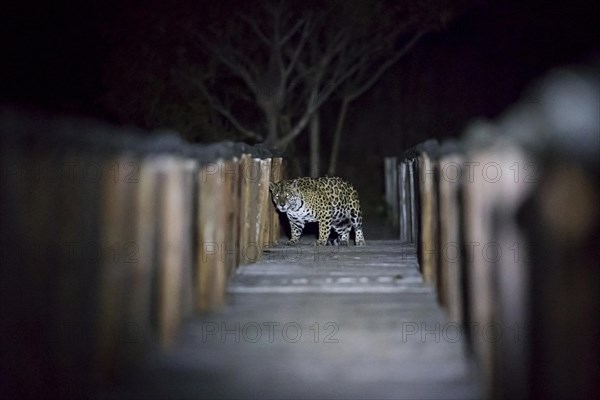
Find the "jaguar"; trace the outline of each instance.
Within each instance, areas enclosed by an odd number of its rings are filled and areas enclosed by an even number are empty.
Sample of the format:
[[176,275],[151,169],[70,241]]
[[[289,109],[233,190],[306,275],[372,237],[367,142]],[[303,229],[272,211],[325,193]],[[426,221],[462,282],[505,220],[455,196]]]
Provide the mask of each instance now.
[[328,241],[332,228],[339,237],[332,243],[348,245],[351,229],[354,228],[355,234],[355,245],[359,246],[366,245],[362,229],[362,215],[357,191],[350,183],[338,177],[325,177],[313,178],[304,177],[291,180],[283,180],[279,182],[270,182],[269,187],[274,204],[279,211],[286,214],[289,220],[291,229],[291,239],[288,244],[298,243],[306,222],[319,222],[319,236],[316,245],[329,245]]

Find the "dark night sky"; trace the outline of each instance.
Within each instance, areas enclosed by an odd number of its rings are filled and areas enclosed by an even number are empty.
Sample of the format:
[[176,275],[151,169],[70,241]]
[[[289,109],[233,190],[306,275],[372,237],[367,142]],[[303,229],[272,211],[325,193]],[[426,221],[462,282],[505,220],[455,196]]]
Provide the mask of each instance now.
[[[432,115],[418,115],[433,112],[438,123],[454,134],[464,125],[464,119],[474,115],[494,116],[517,98],[526,83],[556,64],[584,61],[598,57],[600,31],[595,10],[586,1],[504,1],[476,7],[450,25],[448,30],[431,34],[395,68],[385,75],[380,85],[365,96],[356,106],[363,110],[378,109],[378,113],[385,114],[385,109],[409,109],[405,116],[398,118],[398,111],[383,116],[389,126],[429,131],[426,135],[433,135],[431,123],[419,119],[431,120]],[[84,113],[103,114],[96,101],[106,88],[102,77],[107,55],[115,44],[109,37],[115,28],[126,32],[128,28],[116,25],[124,3],[132,10],[137,2],[122,2],[109,0],[100,2],[20,2],[18,6],[11,6],[2,16],[2,100]],[[146,12],[146,2],[138,1],[140,15]],[[428,110],[417,110],[418,106]]]
[[[367,165],[377,169],[384,154],[397,154],[428,137],[458,136],[469,121],[476,116],[495,117],[516,100],[528,83],[552,67],[566,63],[599,62],[600,55],[598,14],[590,1],[518,1],[486,2],[472,9],[451,23],[447,30],[430,34],[406,57],[384,75],[379,84],[352,105],[340,162],[340,175],[360,180],[365,164],[355,162],[358,157],[367,158]],[[139,21],[153,21],[148,1],[126,2],[106,0],[101,2],[72,1],[68,2],[22,2],[3,11],[0,24],[2,42],[0,102],[44,108],[63,113],[90,115],[114,121],[114,116],[104,109],[100,100],[107,89],[105,76],[107,59],[119,42],[114,40],[116,31],[134,41]],[[324,130],[330,129],[335,108],[325,108],[323,120]],[[198,7],[199,1],[167,2],[175,7],[184,5]],[[139,14],[139,18],[122,20],[123,9]],[[306,137],[297,142],[296,150],[302,154],[307,148]],[[323,157],[328,156],[329,144],[326,139],[323,148]],[[145,31],[151,35],[151,29],[163,29],[150,24]]]
[[116,1],[98,2],[74,1],[40,2],[24,1],[7,6],[8,12],[2,12],[2,39],[3,43],[2,66],[2,97],[4,101],[15,101],[21,104],[38,106],[81,113],[93,113],[95,97],[102,92],[102,67],[109,45],[105,35],[117,12]]
[[597,14],[587,2],[516,2],[504,1],[497,4],[474,8],[451,25],[447,31],[431,34],[390,72],[385,75],[379,85],[354,104],[355,112],[349,113],[354,120],[347,125],[355,127],[357,141],[366,138],[359,132],[374,131],[386,138],[374,144],[379,154],[396,154],[398,148],[411,147],[428,137],[458,136],[471,119],[480,116],[493,119],[516,100],[530,83],[553,67],[575,63],[600,63],[600,25],[597,20]]

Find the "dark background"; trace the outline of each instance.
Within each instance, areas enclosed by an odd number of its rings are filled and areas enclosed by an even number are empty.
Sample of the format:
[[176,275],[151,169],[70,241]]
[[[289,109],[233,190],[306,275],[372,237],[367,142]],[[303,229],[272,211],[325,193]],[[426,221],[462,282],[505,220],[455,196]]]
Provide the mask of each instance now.
[[[600,32],[597,9],[591,1],[492,1],[477,3],[456,19],[444,30],[430,33],[404,58],[386,73],[372,89],[351,105],[346,125],[337,174],[354,182],[358,188],[366,215],[382,214],[382,157],[396,155],[430,137],[441,139],[458,136],[474,117],[495,118],[518,98],[530,82],[555,66],[577,63],[598,63],[600,59]],[[92,116],[118,124],[138,126],[149,130],[166,127],[176,129],[172,116],[148,117],[148,101],[157,89],[138,76],[149,72],[158,86],[169,84],[169,64],[175,62],[177,43],[181,34],[172,23],[178,16],[208,5],[215,7],[217,2],[168,2],[107,0],[100,2],[24,2],[3,6],[0,28],[2,40],[0,101],[5,105],[46,109],[60,114]],[[323,136],[322,161],[326,167],[331,141],[327,133],[333,129],[338,104],[332,103],[321,112]],[[304,133],[290,151],[300,173],[306,174],[308,169],[308,139]],[[233,139],[213,132],[186,138],[192,141],[216,141]],[[178,98],[167,98],[175,108],[179,107]]]

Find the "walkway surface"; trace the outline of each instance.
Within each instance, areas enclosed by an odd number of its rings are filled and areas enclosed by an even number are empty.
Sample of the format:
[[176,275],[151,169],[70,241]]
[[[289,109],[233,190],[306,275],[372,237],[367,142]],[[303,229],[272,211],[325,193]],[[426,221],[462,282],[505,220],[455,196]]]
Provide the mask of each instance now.
[[464,344],[454,324],[448,324],[431,288],[423,284],[418,268],[414,247],[394,241],[368,241],[365,247],[315,247],[308,245],[275,248],[265,254],[262,262],[240,267],[230,282],[228,307],[217,313],[197,317],[186,324],[179,344],[172,351],[153,355],[144,370],[106,397],[185,398],[325,398],[459,399],[482,398],[476,371],[464,355]]

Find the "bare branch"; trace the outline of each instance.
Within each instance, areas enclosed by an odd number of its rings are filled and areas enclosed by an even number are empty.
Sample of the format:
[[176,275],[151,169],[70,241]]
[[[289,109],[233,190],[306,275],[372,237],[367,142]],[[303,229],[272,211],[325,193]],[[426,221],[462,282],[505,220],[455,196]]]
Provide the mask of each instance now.
[[184,75],[184,79],[185,78],[196,86],[203,94],[206,98],[212,108],[224,117],[244,136],[261,142],[264,138],[260,135],[252,131],[245,128],[233,115],[230,111],[219,102],[210,94],[203,81],[197,78],[192,77],[188,75]]
[[344,30],[339,30],[334,36],[328,44],[327,47],[323,53],[323,56],[320,62],[326,65],[339,53],[348,45],[349,38],[347,34]]
[[298,136],[305,128],[314,112],[323,104],[326,98],[321,98],[318,92],[318,82],[317,82],[310,94],[308,99],[307,104],[305,111],[302,116],[291,131],[283,137],[278,140],[275,144],[275,148],[282,148],[284,147]]
[[297,22],[285,36],[278,42],[278,46],[283,46],[300,28],[304,22],[302,19]]
[[311,25],[310,20],[305,23],[303,31],[299,41],[295,49],[292,53],[290,57],[290,61],[287,67],[284,72],[285,79],[287,79],[295,67],[299,59],[299,57],[306,43],[312,29]]
[[361,86],[350,95],[346,97],[348,97],[349,101],[352,101],[363,94],[365,92],[380,78],[383,73],[393,65],[413,47],[418,41],[427,31],[419,31],[406,43],[404,47],[395,53],[392,57],[382,64],[374,74]]
[[211,43],[211,41],[203,35],[200,34],[196,35],[206,49],[207,49],[214,55],[235,75],[239,76],[246,84],[251,91],[256,92],[256,80],[248,68],[238,59],[246,60],[249,64],[249,60],[238,51],[227,45],[223,44],[217,46]]
[[311,112],[307,109],[301,118],[292,130],[287,134],[278,140],[274,145],[275,148],[283,148],[297,137],[307,125],[313,112]]
[[245,14],[241,14],[241,18],[248,23],[251,28],[257,35],[259,39],[269,47],[273,46],[271,41],[260,28],[254,19],[252,19],[246,15]]

